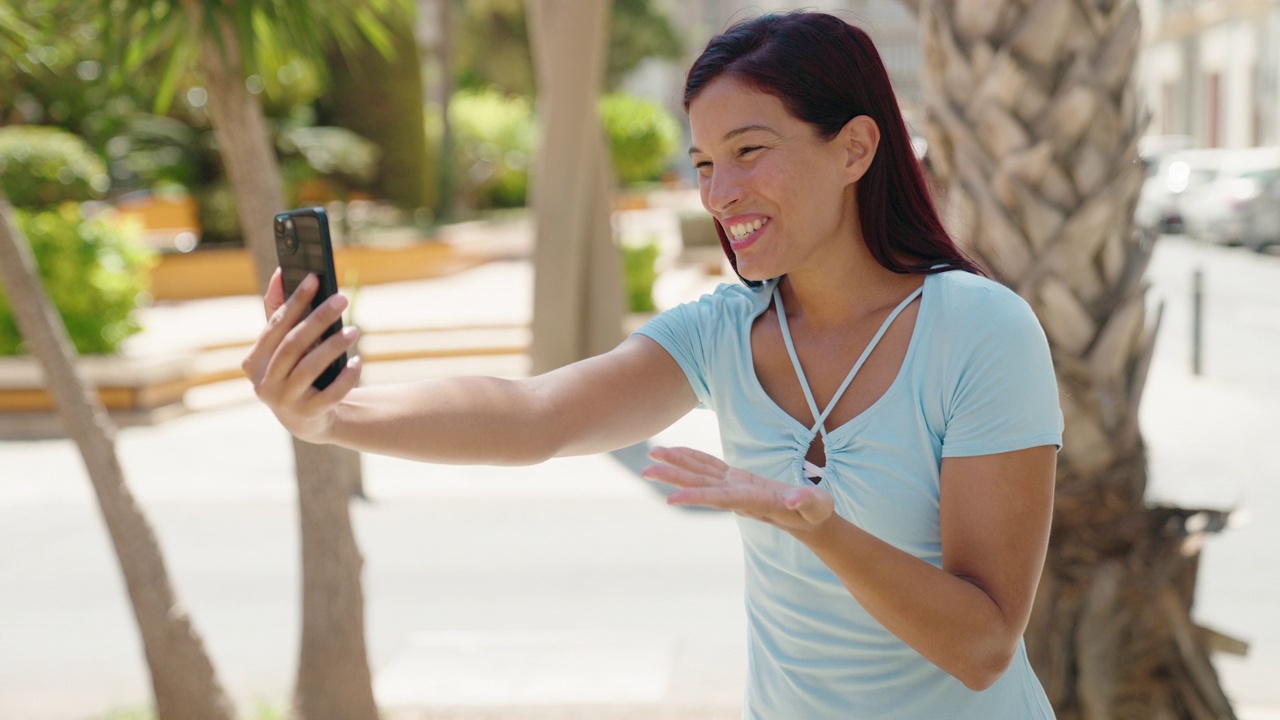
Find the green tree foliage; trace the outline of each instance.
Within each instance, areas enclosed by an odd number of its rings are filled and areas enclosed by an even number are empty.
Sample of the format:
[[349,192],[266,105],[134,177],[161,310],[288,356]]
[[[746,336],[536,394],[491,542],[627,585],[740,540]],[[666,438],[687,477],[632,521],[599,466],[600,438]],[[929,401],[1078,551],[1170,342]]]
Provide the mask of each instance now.
[[653,296],[653,288],[658,276],[657,265],[660,249],[656,241],[650,240],[640,244],[622,244],[621,248],[623,257],[623,273],[628,302],[628,311],[635,313],[653,312],[656,308]]
[[105,163],[79,137],[59,128],[38,126],[0,127],[0,185],[12,204],[18,207],[43,207],[67,201],[77,202],[100,197],[109,187]]
[[[103,73],[100,12],[93,4],[59,0],[7,0],[0,11],[0,88],[0,125],[31,124],[56,125],[84,137],[101,154],[106,140],[116,132],[123,118],[143,104],[145,81],[127,84],[113,91],[100,81]],[[11,19],[20,18],[21,25],[10,34],[4,31],[6,11]]]
[[[74,202],[56,208],[34,211],[15,209],[15,220],[31,246],[45,288],[62,318],[79,354],[107,354],[117,352],[122,342],[140,329],[134,319],[138,296],[144,291],[153,255],[140,247],[126,228],[106,219],[84,220]],[[22,352],[21,341],[10,305],[0,292],[0,355],[14,355]]]
[[[458,200],[460,207],[471,210],[520,206],[525,203],[528,184],[528,171],[535,134],[535,126],[532,105],[527,98],[514,95],[505,95],[495,87],[480,90],[460,90],[451,101],[449,112],[455,135],[454,145]],[[438,122],[429,127],[429,134],[438,135]],[[438,137],[431,137],[432,146],[438,143]]]
[[375,162],[376,177],[369,177],[365,184],[378,196],[410,210],[429,204],[426,185],[429,174],[424,134],[425,112],[421,63],[411,24],[397,23],[388,27],[396,52],[394,58],[383,57],[370,42],[346,53],[331,51],[327,57],[329,82],[326,91],[316,104],[321,122],[346,128],[377,143],[384,150]]
[[[536,120],[530,99],[516,95],[505,95],[495,86],[480,90],[466,89],[458,91],[449,105],[455,133],[454,163],[459,205],[464,209],[475,210],[522,206],[526,200],[529,167],[537,134]],[[618,179],[625,185],[655,180],[667,169],[680,137],[678,122],[660,105],[623,93],[613,93],[601,99],[598,106]],[[428,122],[428,142],[433,146],[438,144],[439,122]]]
[[598,104],[601,120],[608,138],[614,169],[623,184],[632,184],[657,180],[670,165],[672,156],[681,137],[680,126],[667,110],[656,103],[624,93],[612,93],[602,98]]
[[[531,96],[536,94],[534,70],[522,0],[468,0],[456,16],[459,26],[454,36],[458,39],[456,60],[458,85],[461,89],[496,86],[508,93]],[[681,41],[666,15],[652,5],[651,0],[612,0],[605,84],[607,89],[616,89],[623,77],[648,57],[679,59],[683,51]]]
[[[221,51],[226,52],[222,37],[224,25],[239,37],[253,40],[239,43],[240,57],[251,84],[255,77],[268,98],[299,102],[294,84],[308,77],[314,82],[304,86],[308,103],[319,95],[326,79],[325,49],[330,41],[343,51],[356,51],[367,42],[388,57],[394,54],[387,22],[408,23],[412,15],[412,0],[200,0],[203,25]],[[165,68],[155,95],[158,111],[166,110],[183,75],[193,71],[200,41],[191,32],[190,19],[178,0],[100,0],[99,9],[109,17],[105,34],[111,77],[117,85],[123,84],[133,71],[151,61],[162,60]]]

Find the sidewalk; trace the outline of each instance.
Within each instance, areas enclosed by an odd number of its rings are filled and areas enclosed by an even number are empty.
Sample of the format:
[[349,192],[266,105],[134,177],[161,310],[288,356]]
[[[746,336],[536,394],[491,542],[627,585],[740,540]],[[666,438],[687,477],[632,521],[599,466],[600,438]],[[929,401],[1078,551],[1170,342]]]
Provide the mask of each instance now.
[[[724,514],[676,510],[636,474],[644,449],[560,460],[528,468],[445,467],[365,456],[367,502],[352,507],[363,558],[368,642],[378,700],[391,720],[564,719],[727,720],[738,717],[744,660],[740,549],[734,520]],[[1280,461],[1273,449],[1280,390],[1280,259],[1168,240],[1161,243],[1151,267],[1152,299],[1168,303],[1144,401],[1143,426],[1151,463],[1150,498],[1190,505],[1246,508],[1255,520],[1208,542],[1198,583],[1197,620],[1252,643],[1248,658],[1214,657],[1242,720],[1280,720],[1280,568],[1273,555],[1280,542]],[[298,629],[296,507],[287,439],[242,379],[196,388],[187,394],[192,413],[163,424],[122,430],[119,451],[132,488],[157,528],[177,591],[190,609],[228,688],[243,707],[284,703],[292,685]],[[85,720],[111,708],[136,706],[149,696],[136,632],[84,471],[70,442],[0,442],[0,678],[0,720]],[[367,364],[366,383],[462,373],[522,375],[528,360],[514,347],[527,341],[533,275],[515,237],[505,258],[445,279],[363,288],[353,307],[368,350],[398,341],[419,352],[460,326],[500,331],[508,352]],[[260,300],[240,297],[151,307],[130,351],[149,352],[223,345],[239,353],[262,327]],[[1187,370],[1189,279],[1195,265],[1206,270],[1206,375],[1194,378]],[[716,450],[719,438],[710,413],[695,412],[652,441]],[[695,297],[722,279],[679,268],[663,276],[658,292],[660,307]],[[662,227],[661,213],[635,221]]]

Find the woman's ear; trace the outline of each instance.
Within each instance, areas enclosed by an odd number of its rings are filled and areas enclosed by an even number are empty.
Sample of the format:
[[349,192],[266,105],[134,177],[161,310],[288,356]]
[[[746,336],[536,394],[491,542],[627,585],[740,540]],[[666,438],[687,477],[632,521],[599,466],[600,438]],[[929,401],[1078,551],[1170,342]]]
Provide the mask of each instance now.
[[846,153],[845,172],[850,182],[856,182],[861,179],[868,169],[875,156],[880,138],[880,132],[877,124],[869,116],[860,115],[850,119],[840,131],[839,138]]

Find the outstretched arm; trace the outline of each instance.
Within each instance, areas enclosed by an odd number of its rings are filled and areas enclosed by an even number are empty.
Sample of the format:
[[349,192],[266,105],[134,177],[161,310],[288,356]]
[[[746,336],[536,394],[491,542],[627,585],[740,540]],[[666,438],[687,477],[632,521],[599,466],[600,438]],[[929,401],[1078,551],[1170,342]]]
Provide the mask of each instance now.
[[529,464],[557,455],[582,454],[610,450],[646,439],[694,408],[698,402],[677,363],[656,342],[641,336],[630,337],[612,351],[533,378],[512,380],[480,376],[357,389],[360,361],[354,358],[329,387],[317,392],[310,384],[325,367],[354,344],[356,334],[336,335],[312,348],[324,329],[339,317],[347,301],[339,294],[308,315],[309,303],[317,285],[309,278],[286,302],[277,272],[265,297],[269,322],[242,365],[259,397],[292,433],[304,440],[426,461],[450,463]]

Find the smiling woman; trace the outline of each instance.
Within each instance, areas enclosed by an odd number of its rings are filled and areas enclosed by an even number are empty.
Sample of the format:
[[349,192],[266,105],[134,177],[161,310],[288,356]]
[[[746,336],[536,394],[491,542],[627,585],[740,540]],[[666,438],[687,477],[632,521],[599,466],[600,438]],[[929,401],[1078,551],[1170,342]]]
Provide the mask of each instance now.
[[881,61],[865,33],[828,14],[796,13],[750,19],[713,38],[690,72],[685,95],[703,204],[715,219],[721,244],[743,281],[661,314],[608,353],[527,379],[457,378],[392,387],[356,388],[361,366],[355,360],[322,392],[310,386],[317,373],[351,345],[336,337],[314,346],[341,308],[327,303],[308,316],[309,290],[286,299],[276,278],[265,300],[270,320],[243,366],[264,402],[298,438],[436,462],[514,464],[615,449],[645,440],[700,404],[717,413],[724,457],[678,448],[656,448],[644,476],[676,487],[668,502],[736,512],[744,542],[749,669],[744,715],[750,719],[804,718],[1041,719],[1054,715],[1028,662],[1021,639],[1045,557],[1062,420],[1047,341],[1031,310],[1019,296],[992,281],[954,245],[938,220]]

